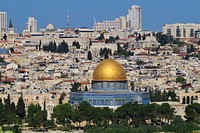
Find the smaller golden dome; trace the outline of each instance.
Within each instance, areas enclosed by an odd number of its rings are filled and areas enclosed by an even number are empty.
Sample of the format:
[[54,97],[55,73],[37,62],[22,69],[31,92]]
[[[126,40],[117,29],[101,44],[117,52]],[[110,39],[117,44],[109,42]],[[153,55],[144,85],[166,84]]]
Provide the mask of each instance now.
[[126,80],[126,73],[122,65],[112,59],[107,59],[103,60],[99,65],[98,64],[94,71],[93,74],[93,81],[122,81]]

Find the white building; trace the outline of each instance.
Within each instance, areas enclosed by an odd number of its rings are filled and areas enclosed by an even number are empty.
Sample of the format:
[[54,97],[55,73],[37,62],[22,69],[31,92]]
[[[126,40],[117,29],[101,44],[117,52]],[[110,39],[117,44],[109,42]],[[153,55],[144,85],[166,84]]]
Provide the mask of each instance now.
[[96,31],[95,33],[93,29],[81,28],[77,30],[79,31],[79,37],[85,38],[88,39],[93,39],[97,38],[97,36]]
[[128,11],[127,20],[128,18],[129,26],[127,26],[131,29],[136,30],[141,30],[142,28],[142,10],[140,6],[133,5]]
[[174,24],[167,24],[163,25],[163,33],[168,35],[172,35],[175,38],[195,38],[195,32],[200,30],[200,24],[188,23],[185,24],[181,23],[178,23]]
[[141,10],[140,6],[133,5],[128,11],[128,13],[127,17],[123,16],[120,17],[113,20],[106,21],[100,22],[95,23],[94,27],[94,31],[100,31],[107,30],[105,31],[121,30],[125,30],[129,29],[137,31],[140,31],[142,28],[142,8]]
[[30,33],[35,32],[37,32],[37,19],[36,21],[34,17],[29,17],[28,20],[27,25],[27,29]]
[[95,31],[101,31],[106,30],[107,31],[120,29],[120,22],[119,18],[117,18],[113,20],[102,21],[104,22],[99,22],[95,23],[94,28],[93,26],[94,30]]
[[6,34],[7,28],[7,13],[5,12],[0,12],[0,37],[2,37],[5,32]]

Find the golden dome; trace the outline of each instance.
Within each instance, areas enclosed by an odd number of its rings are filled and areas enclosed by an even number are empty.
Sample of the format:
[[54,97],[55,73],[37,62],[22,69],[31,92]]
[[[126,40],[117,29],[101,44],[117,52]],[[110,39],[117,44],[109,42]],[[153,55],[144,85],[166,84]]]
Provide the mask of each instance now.
[[94,71],[93,74],[93,81],[122,81],[126,80],[126,73],[122,65],[112,59],[107,59],[103,60],[99,65],[98,64]]

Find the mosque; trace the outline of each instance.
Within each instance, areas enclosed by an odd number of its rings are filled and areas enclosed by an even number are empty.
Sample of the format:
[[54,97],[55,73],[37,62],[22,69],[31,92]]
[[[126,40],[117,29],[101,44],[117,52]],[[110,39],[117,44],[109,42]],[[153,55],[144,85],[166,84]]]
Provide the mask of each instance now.
[[116,108],[124,104],[129,102],[133,103],[137,102],[140,104],[148,104],[150,101],[150,97],[149,92],[135,92],[128,89],[128,82],[126,77],[126,73],[122,65],[120,64],[116,61],[112,59],[105,59],[96,67],[93,73],[92,87],[89,91],[81,92],[71,92],[70,95],[70,104],[75,105],[77,105],[83,102],[83,101],[87,101],[91,106],[100,107],[105,107]]

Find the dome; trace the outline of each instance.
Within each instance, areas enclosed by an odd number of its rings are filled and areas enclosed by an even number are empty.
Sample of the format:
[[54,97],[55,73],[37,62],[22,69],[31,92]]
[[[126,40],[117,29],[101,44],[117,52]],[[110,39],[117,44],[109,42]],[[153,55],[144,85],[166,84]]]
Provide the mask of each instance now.
[[46,29],[51,30],[55,29],[54,28],[54,27],[52,24],[48,24],[46,28]]
[[122,65],[112,59],[105,59],[107,60],[103,60],[99,65],[98,64],[93,73],[93,81],[125,81],[126,79],[126,73]]

